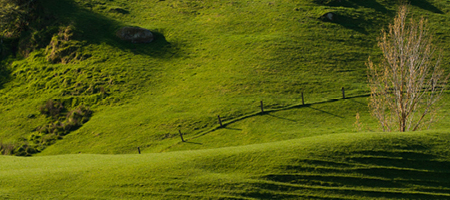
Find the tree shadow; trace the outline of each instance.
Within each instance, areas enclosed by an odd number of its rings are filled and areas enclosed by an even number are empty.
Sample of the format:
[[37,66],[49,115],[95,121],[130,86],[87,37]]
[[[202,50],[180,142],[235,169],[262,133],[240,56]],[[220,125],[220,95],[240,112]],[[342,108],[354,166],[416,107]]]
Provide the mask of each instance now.
[[185,143],[194,144],[198,145],[202,145],[202,143],[195,142],[185,141]]
[[[391,7],[398,3],[395,1],[385,1],[384,4],[386,5],[381,4],[375,0],[343,0],[339,1],[335,0],[322,0],[316,2],[321,5],[333,7],[343,7],[352,8],[356,9],[360,7],[369,8],[373,9],[377,12],[385,14],[390,18],[394,16],[395,11],[387,9],[386,6]],[[372,29],[369,27],[380,27],[376,24],[379,22],[373,18],[367,18],[363,16],[355,16],[351,14],[347,13],[337,12],[335,15],[335,19],[331,21],[327,20],[323,20],[330,22],[338,24],[346,28],[351,29],[364,34],[368,34],[368,29]],[[431,12],[441,14],[445,14],[441,10],[432,4],[425,0],[411,0],[410,3],[412,5]]]
[[333,23],[338,24],[344,27],[344,28],[353,30],[366,35],[368,32],[365,27],[369,24],[371,24],[371,22],[360,19],[350,17],[345,15],[339,14],[335,14],[335,20],[331,21]]
[[369,104],[365,101],[363,102],[356,100],[354,99],[356,99],[364,97],[370,97],[370,94],[363,94],[365,95],[361,95],[345,98],[353,102],[357,103],[361,105],[367,106]]
[[64,25],[73,25],[75,28],[75,33],[73,37],[76,40],[85,41],[89,44],[106,44],[124,51],[130,51],[136,54],[141,54],[153,57],[168,58],[175,56],[180,51],[176,48],[177,44],[169,43],[164,36],[164,30],[155,30],[148,27],[141,27],[144,28],[148,28],[154,34],[154,39],[151,43],[141,44],[136,44],[120,40],[115,34],[118,29],[127,25],[115,20],[96,13],[77,4],[69,0],[53,0],[51,1],[46,1],[44,4],[47,14],[55,18]]
[[418,7],[422,9],[427,10],[431,12],[440,14],[444,14],[444,12],[427,1],[425,0],[410,0],[411,5],[414,6]]
[[382,12],[388,12],[387,8],[375,0],[363,0],[365,1],[357,0],[343,0],[339,1],[333,0],[331,1],[323,1],[319,2],[319,4],[328,6],[337,7],[342,7],[355,8],[362,7],[371,8],[377,11]]
[[[364,15],[371,15],[364,12],[354,12],[338,11],[334,13],[334,18],[332,21],[322,18],[324,21],[333,23],[338,24],[348,29],[350,29],[366,35],[370,32],[370,30],[380,26],[378,25],[384,21],[373,17]],[[343,0],[339,1],[335,0],[323,0],[316,3],[326,6],[335,7],[344,7],[356,9],[361,7],[374,9],[376,11],[374,12],[386,14],[390,17],[393,16],[394,12],[386,8],[386,6],[391,6],[396,2],[386,2],[386,5],[381,4],[375,0],[367,0],[363,1],[357,0]]]
[[[390,13],[392,11],[390,11],[385,7],[388,6],[392,6],[398,2],[396,1],[385,1],[386,5],[386,6],[381,4],[375,0],[363,0],[365,1],[357,0],[344,0],[338,1],[334,0],[330,1],[325,1],[325,0],[320,3],[320,4],[328,6],[337,7],[341,7],[356,8],[360,7],[371,8],[377,11],[378,12],[386,13]],[[409,3],[413,6],[415,6],[429,11],[432,12],[440,14],[444,14],[441,10],[426,0],[410,0]]]

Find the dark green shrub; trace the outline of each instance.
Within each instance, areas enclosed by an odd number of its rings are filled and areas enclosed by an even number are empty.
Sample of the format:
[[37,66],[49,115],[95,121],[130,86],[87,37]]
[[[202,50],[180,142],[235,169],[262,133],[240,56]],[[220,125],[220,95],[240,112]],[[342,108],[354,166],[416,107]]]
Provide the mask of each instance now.
[[41,113],[51,117],[54,121],[46,125],[40,127],[36,129],[37,131],[29,136],[28,141],[38,145],[38,147],[33,147],[33,149],[28,149],[32,147],[20,148],[16,149],[19,154],[24,156],[38,152],[46,148],[44,147],[55,143],[57,139],[62,139],[62,137],[79,128],[91,118],[92,112],[88,107],[81,105],[74,109],[66,113],[63,112],[64,108],[63,104],[52,100],[48,100],[45,105],[41,107]]
[[92,56],[88,54],[83,54],[80,50],[84,44],[84,42],[77,41],[72,39],[74,32],[75,27],[72,25],[65,27],[61,27],[59,33],[54,35],[51,40],[49,45],[47,47],[45,52],[47,56],[47,60],[52,63],[61,63],[66,64],[71,62],[84,60]]
[[62,103],[49,99],[44,105],[40,107],[40,113],[52,118],[57,119],[61,114],[64,110],[64,107]]
[[90,118],[92,114],[92,112],[89,108],[82,105],[69,112],[66,116],[67,121],[70,123],[77,124],[81,124],[79,125],[86,123]]
[[6,143],[0,142],[0,154],[3,155],[12,155],[14,151],[14,144],[10,143]]

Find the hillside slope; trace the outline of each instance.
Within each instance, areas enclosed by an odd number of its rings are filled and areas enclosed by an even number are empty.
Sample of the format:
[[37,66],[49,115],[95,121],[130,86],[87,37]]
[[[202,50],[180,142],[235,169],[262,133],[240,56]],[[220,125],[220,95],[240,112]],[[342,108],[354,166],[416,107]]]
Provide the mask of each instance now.
[[65,155],[26,158],[20,157],[0,157],[0,198],[5,199],[146,199],[446,199],[450,198],[450,153],[449,149],[450,134],[446,132],[416,132],[414,133],[357,133],[316,136],[271,143],[203,150],[127,155],[93,155],[89,154]]
[[[367,95],[365,62],[369,55],[377,56],[376,38],[395,13],[396,5],[384,0],[363,1],[349,0],[343,2],[303,0],[261,1],[154,1],[96,0],[88,1],[66,0],[42,0],[45,28],[30,31],[32,35],[49,34],[47,49],[63,48],[51,42],[50,38],[67,34],[69,42],[63,43],[76,48],[77,58],[66,63],[52,63],[47,58],[51,53],[43,47],[34,51],[26,58],[13,60],[6,68],[7,81],[0,86],[0,136],[3,142],[17,143],[34,140],[36,150],[43,150],[43,154],[80,153],[128,153],[136,151],[137,145],[149,152],[169,151],[178,141],[178,130],[182,131],[187,138],[195,137],[216,128],[219,114],[224,122],[255,115],[262,100],[266,109],[281,109],[301,104],[301,93],[304,93],[308,109],[302,109],[303,115],[298,117],[298,112],[294,111],[278,116],[286,119],[308,117],[319,129],[311,132],[314,127],[299,123],[285,132],[296,132],[287,136],[282,134],[264,139],[252,139],[232,144],[214,142],[217,146],[238,145],[304,137],[310,133],[347,132],[352,129],[356,113],[360,111],[372,130],[376,125],[368,118],[365,99],[340,101],[325,110],[320,103],[341,98],[341,88],[345,87],[348,98]],[[414,17],[423,15],[430,19],[431,29],[436,33],[435,42],[443,49],[444,67],[449,65],[449,4],[442,1],[413,0],[411,4]],[[59,117],[64,118],[66,112],[77,109],[81,104],[93,110],[93,116],[80,128],[72,131],[68,134],[47,134],[41,131],[60,123],[38,111],[50,99],[61,103],[65,109]],[[149,44],[128,44],[115,37],[115,31],[122,26],[138,26],[150,29],[155,33],[155,41]],[[321,15],[333,11],[337,16],[336,21],[321,20]],[[239,134],[257,135],[261,129],[248,128]],[[259,123],[249,122],[241,126],[252,127],[262,127]],[[265,119],[266,123],[274,122],[272,129],[281,128],[280,123]],[[220,134],[235,134],[236,130],[222,129]],[[340,106],[348,108],[342,115],[336,108]],[[329,120],[315,120],[325,116],[335,116]],[[342,128],[333,128],[335,124],[341,124]],[[53,144],[48,149],[46,144]]]

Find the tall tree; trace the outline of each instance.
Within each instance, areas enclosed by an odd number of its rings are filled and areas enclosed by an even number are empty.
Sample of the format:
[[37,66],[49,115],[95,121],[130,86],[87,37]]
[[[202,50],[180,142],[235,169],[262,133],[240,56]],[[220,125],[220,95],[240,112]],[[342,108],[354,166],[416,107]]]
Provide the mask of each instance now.
[[368,68],[368,76],[371,93],[370,101],[369,105],[374,116],[378,119],[383,131],[393,131],[397,130],[402,132],[411,130],[416,131],[434,121],[437,109],[437,104],[446,85],[449,77],[444,75],[444,70],[440,68],[441,61],[440,56],[436,55],[436,49],[432,44],[432,38],[427,27],[427,21],[422,18],[416,22],[414,19],[407,20],[409,9],[407,4],[402,3],[394,20],[394,23],[389,25],[388,31],[383,30],[381,37],[378,38],[378,46],[382,49],[383,57],[380,63],[376,64],[370,58],[367,64]]

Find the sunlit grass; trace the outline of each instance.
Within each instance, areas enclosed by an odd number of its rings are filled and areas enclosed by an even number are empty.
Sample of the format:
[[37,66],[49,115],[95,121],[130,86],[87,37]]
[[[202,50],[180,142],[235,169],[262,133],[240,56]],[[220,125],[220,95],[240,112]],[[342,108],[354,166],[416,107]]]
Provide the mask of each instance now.
[[35,198],[42,199],[55,198],[82,199],[98,198],[195,199],[233,199],[308,198],[375,199],[379,198],[398,199],[407,198],[444,199],[449,198],[450,184],[448,180],[449,152],[447,148],[450,135],[444,132],[418,132],[414,133],[363,133],[333,134],[254,145],[203,150],[161,153],[117,155],[93,155],[87,154],[51,156],[24,158],[18,157],[0,157],[1,198]]
[[[9,80],[0,86],[0,142],[9,143],[25,142],[38,127],[52,122],[39,113],[39,107],[49,99],[61,101],[69,108],[82,104],[90,107],[94,112],[92,118],[79,129],[64,137],[31,158],[0,156],[0,199],[271,199],[449,199],[448,105],[440,111],[441,120],[428,131],[413,133],[380,133],[376,122],[370,115],[367,105],[366,60],[370,56],[377,60],[376,38],[395,13],[396,4],[386,1],[362,1],[344,0],[340,6],[328,0],[321,4],[311,0],[291,1],[154,1],[96,0],[90,1],[49,0],[41,2],[58,22],[55,26],[75,25],[75,39],[84,42],[83,51],[92,57],[72,64],[51,64],[45,60],[45,49],[35,51],[30,57],[16,60],[7,67]],[[437,45],[443,49],[443,66],[448,70],[449,58],[449,5],[445,1],[411,1],[414,17],[424,15],[429,19]],[[129,44],[118,40],[113,33],[121,26],[138,26],[150,29],[155,33],[155,41],[149,44]],[[336,22],[328,22],[318,19],[328,11],[339,15]],[[354,127],[358,113],[362,128]],[[341,87],[345,88],[346,99],[342,99]],[[122,14],[110,10],[118,8],[125,10]],[[185,142],[180,141],[179,130],[183,133]],[[260,112],[262,100],[265,112]],[[218,115],[224,126],[219,126]],[[446,93],[444,101],[450,99]]]

